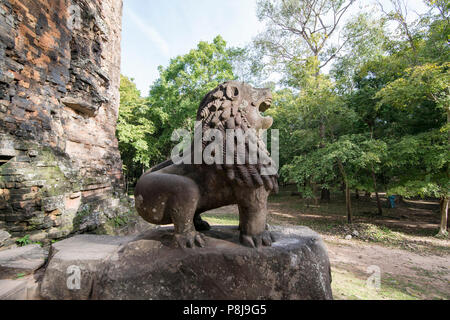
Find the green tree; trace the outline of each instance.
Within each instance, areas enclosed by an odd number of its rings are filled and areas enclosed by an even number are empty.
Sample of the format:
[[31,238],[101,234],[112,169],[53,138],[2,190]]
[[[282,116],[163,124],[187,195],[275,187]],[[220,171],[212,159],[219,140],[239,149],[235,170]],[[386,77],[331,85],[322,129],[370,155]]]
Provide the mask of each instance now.
[[[350,188],[356,188],[377,193],[378,213],[382,212],[378,194],[379,188],[405,197],[418,196],[440,197],[442,217],[441,234],[445,233],[448,205],[448,171],[449,119],[448,36],[449,32],[448,1],[426,1],[432,10],[422,15],[412,23],[407,17],[406,2],[395,0],[392,12],[384,12],[382,19],[377,20],[363,13],[350,20],[342,31],[346,44],[337,55],[330,78],[316,71],[327,60],[325,55],[316,55],[317,59],[293,59],[297,64],[283,70],[286,78],[296,80],[284,82],[297,88],[280,90],[275,96],[274,109],[269,111],[275,118],[275,126],[280,129],[282,176],[286,181],[295,181],[306,196],[315,196],[315,185],[335,187],[342,183],[346,186],[347,214],[350,222],[351,214]],[[267,17],[271,17],[268,31],[273,38],[261,39],[263,45],[282,44],[278,49],[288,52],[286,45],[295,45],[294,24],[305,18],[300,15],[294,23],[295,15],[302,11],[277,10],[287,4],[287,9],[292,2],[262,1]],[[280,62],[287,67],[290,57],[286,55],[280,60],[276,54],[266,56],[272,63]],[[398,28],[392,33],[385,28],[386,23],[395,23]],[[308,46],[298,48],[298,57],[307,52]],[[300,32],[296,35],[301,42],[304,35]]]
[[120,104],[118,121],[117,126],[117,135],[119,142],[119,148],[124,166],[124,170],[128,187],[128,181],[137,178],[141,174],[145,167],[148,167],[152,159],[159,157],[160,153],[155,146],[156,138],[154,135],[159,125],[166,116],[162,111],[155,108],[150,108],[146,100],[141,97],[140,93],[132,79],[121,75],[120,90]]
[[284,74],[288,82],[295,82],[300,78],[304,78],[304,72],[316,74],[336,57],[344,47],[346,43],[346,38],[341,42],[331,41],[339,38],[339,27],[345,14],[356,0],[257,0],[257,15],[260,20],[266,23],[266,30],[257,37],[254,42],[255,49],[261,53],[269,66],[278,67]]
[[322,148],[317,149],[305,155],[295,157],[292,163],[284,166],[282,170],[285,177],[296,182],[299,187],[300,191],[307,195],[314,195],[314,189],[311,188],[315,182],[327,183],[331,186],[336,184],[337,180],[345,186],[345,194],[347,215],[347,219],[350,224],[353,220],[350,192],[351,188],[368,188],[360,177],[367,176],[367,173],[379,168],[383,161],[386,154],[387,147],[383,142],[375,141],[364,135],[343,135],[333,142]]
[[[388,154],[382,171],[378,171],[389,193],[404,196],[429,196],[441,198],[441,223],[440,234],[446,234],[448,210],[448,146],[450,141],[448,136],[449,118],[449,70],[448,58],[449,51],[447,43],[448,31],[448,10],[442,9],[423,15],[410,25],[406,24],[406,10],[401,1],[397,1],[393,12],[386,13],[387,18],[398,22],[399,30],[403,35],[403,39],[389,39],[385,40],[386,53],[382,56],[378,55],[358,68],[353,78],[355,89],[348,97],[349,106],[361,116],[361,122],[357,127],[360,132],[368,130],[373,139],[383,141],[388,144]],[[435,4],[429,3],[436,10]]]
[[[409,195],[432,196],[441,198],[441,223],[439,235],[447,235],[447,227],[450,179],[449,156],[450,134],[449,130],[450,126],[450,62],[440,65],[429,63],[407,69],[404,76],[395,80],[379,91],[376,96],[380,98],[380,104],[389,104],[393,107],[404,110],[409,114],[414,114],[416,109],[426,108],[432,109],[437,116],[433,117],[435,121],[435,127],[441,126],[441,128],[418,134],[404,136],[395,146],[392,150],[392,159],[396,160],[395,165],[401,169],[402,175],[393,185],[398,194]],[[434,113],[427,113],[428,117]]]
[[171,59],[169,66],[165,68],[159,67],[160,76],[150,88],[149,103],[151,107],[161,111],[167,115],[161,126],[155,133],[158,139],[155,143],[155,148],[160,151],[159,161],[169,157],[171,149],[174,143],[170,140],[174,129],[182,129],[193,130],[198,107],[205,94],[223,82],[235,79],[231,62],[234,56],[241,53],[236,49],[230,49],[226,47],[226,43],[221,36],[217,36],[211,43],[202,41],[187,54]]
[[331,69],[330,74],[336,82],[337,88],[341,94],[350,94],[355,90],[357,90],[355,80],[357,77],[357,72],[367,63],[387,54],[385,45],[388,39],[385,20],[372,17],[369,12],[362,12],[349,19],[342,32],[345,39],[347,39],[346,46],[339,56],[336,57],[336,60]]
[[393,169],[390,186],[396,193],[406,195],[432,196],[441,198],[441,222],[439,235],[447,235],[450,171],[449,167],[450,123],[450,75],[448,58],[450,53],[448,45],[448,36],[450,29],[449,9],[450,5],[448,1],[425,1],[432,9],[431,13],[421,16],[416,25],[425,24],[425,28],[414,33],[408,32],[406,24],[402,25],[409,47],[400,51],[393,56],[410,55],[414,57],[413,63],[406,67],[401,74],[378,91],[375,96],[379,101],[378,106],[389,106],[393,110],[402,112],[405,116],[402,122],[409,130],[396,143],[392,143],[391,156],[396,161],[390,163],[390,169]]
[[[332,82],[325,76],[320,75],[316,77],[309,77],[303,83],[302,89],[297,95],[286,89],[279,92],[275,95],[274,109],[267,112],[275,118],[274,124],[276,128],[280,130],[280,141],[281,155],[280,164],[283,168],[281,172],[285,181],[294,181],[299,187],[304,196],[314,198],[317,203],[317,190],[319,186],[327,190],[348,181],[346,171],[339,171],[343,167],[338,167],[339,162],[323,161],[340,136],[351,133],[356,114],[346,106],[345,101],[338,95]],[[323,124],[326,129],[322,135],[319,130]],[[350,199],[347,197],[347,204],[350,205]],[[335,173],[341,172],[342,177]],[[298,172],[303,172],[299,176]]]
[[[254,42],[255,49],[265,58],[259,59],[271,69],[281,71],[284,77],[284,83],[294,88],[302,90],[304,86],[311,86],[311,82],[315,82],[319,93],[321,84],[320,71],[339,55],[345,46],[348,39],[339,40],[342,33],[339,29],[344,15],[356,0],[258,0],[257,5],[257,14],[260,21],[266,22],[266,30],[257,37]],[[326,146],[326,128],[324,115],[326,111],[318,113],[323,117],[319,118],[320,124],[318,128],[321,141],[319,147]],[[328,189],[322,187],[322,199],[329,200],[330,194]],[[323,104],[321,110],[327,108],[327,104]]]

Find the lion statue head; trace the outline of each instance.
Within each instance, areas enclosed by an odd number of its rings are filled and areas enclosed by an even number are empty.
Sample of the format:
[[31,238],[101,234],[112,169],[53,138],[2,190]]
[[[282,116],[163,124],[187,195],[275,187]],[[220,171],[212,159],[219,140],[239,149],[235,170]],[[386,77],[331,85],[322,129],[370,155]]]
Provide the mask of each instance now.
[[[261,134],[272,126],[274,120],[270,117],[266,117],[261,114],[271,106],[272,96],[269,88],[257,89],[245,83],[236,81],[229,81],[221,84],[205,96],[200,105],[197,115],[197,121],[201,123],[203,136],[209,136],[205,134],[212,129],[222,132],[223,148],[221,155],[221,164],[216,164],[217,169],[225,171],[227,177],[230,181],[235,182],[240,186],[255,188],[263,186],[269,191],[278,192],[277,171],[265,144],[261,138]],[[238,132],[244,136],[242,144],[244,148],[239,148]],[[213,142],[205,138],[203,142],[203,150]],[[233,138],[226,134],[232,131],[236,133]],[[227,143],[235,146],[231,150],[227,148]]]

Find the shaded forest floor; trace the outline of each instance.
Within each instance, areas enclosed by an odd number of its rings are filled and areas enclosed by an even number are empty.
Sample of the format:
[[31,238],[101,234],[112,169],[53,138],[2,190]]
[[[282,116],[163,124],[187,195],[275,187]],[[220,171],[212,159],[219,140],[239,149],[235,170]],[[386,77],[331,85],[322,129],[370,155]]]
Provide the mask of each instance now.
[[[298,196],[292,196],[290,188],[283,188],[279,194],[269,199],[269,224],[286,225],[302,225],[310,227],[322,236],[327,246],[332,267],[333,282],[332,286],[335,299],[450,299],[450,240],[433,237],[438,231],[440,219],[438,200],[406,200],[394,209],[387,209],[387,200],[382,196],[383,216],[377,216],[376,199],[353,199],[354,223],[350,226],[346,221],[345,201],[341,195],[332,195],[332,202],[312,205]],[[205,213],[203,217],[212,224],[238,224],[238,211],[236,206],[229,206]],[[367,269],[374,265],[380,269],[381,288],[377,289],[368,287],[366,282],[372,273]],[[349,235],[353,237],[349,241]]]

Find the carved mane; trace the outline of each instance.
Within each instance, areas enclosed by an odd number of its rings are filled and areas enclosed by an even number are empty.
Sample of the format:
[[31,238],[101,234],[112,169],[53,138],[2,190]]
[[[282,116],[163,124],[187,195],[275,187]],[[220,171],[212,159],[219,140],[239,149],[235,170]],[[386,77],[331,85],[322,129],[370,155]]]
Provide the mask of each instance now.
[[[246,107],[251,103],[255,103],[255,97],[252,97],[251,91],[255,91],[250,85],[234,81],[230,81],[222,84],[207,94],[202,101],[198,110],[197,117],[197,121],[201,121],[203,136],[209,129],[217,129],[222,133],[223,141],[223,164],[216,164],[217,170],[224,170],[229,181],[234,182],[241,186],[245,186],[253,188],[257,188],[264,185],[267,190],[273,190],[278,193],[278,176],[273,168],[273,162],[265,144],[259,137],[253,129],[246,116]],[[226,129],[231,129],[235,130],[240,129],[248,137],[245,140],[245,164],[237,164],[238,153],[236,139],[234,142],[234,155],[233,153],[234,165],[226,164]],[[257,145],[258,154],[256,164],[250,164],[249,157],[249,141],[253,142]],[[274,174],[266,175],[262,173],[263,168],[267,170],[271,167]],[[213,141],[204,141],[202,151]]]

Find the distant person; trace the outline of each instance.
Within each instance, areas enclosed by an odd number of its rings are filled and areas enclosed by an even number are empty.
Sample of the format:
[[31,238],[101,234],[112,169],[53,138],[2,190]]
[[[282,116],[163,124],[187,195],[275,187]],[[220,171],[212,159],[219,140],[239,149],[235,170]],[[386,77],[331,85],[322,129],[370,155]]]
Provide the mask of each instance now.
[[388,197],[389,203],[389,207],[391,208],[395,208],[395,204],[396,196],[394,195],[392,195]]

